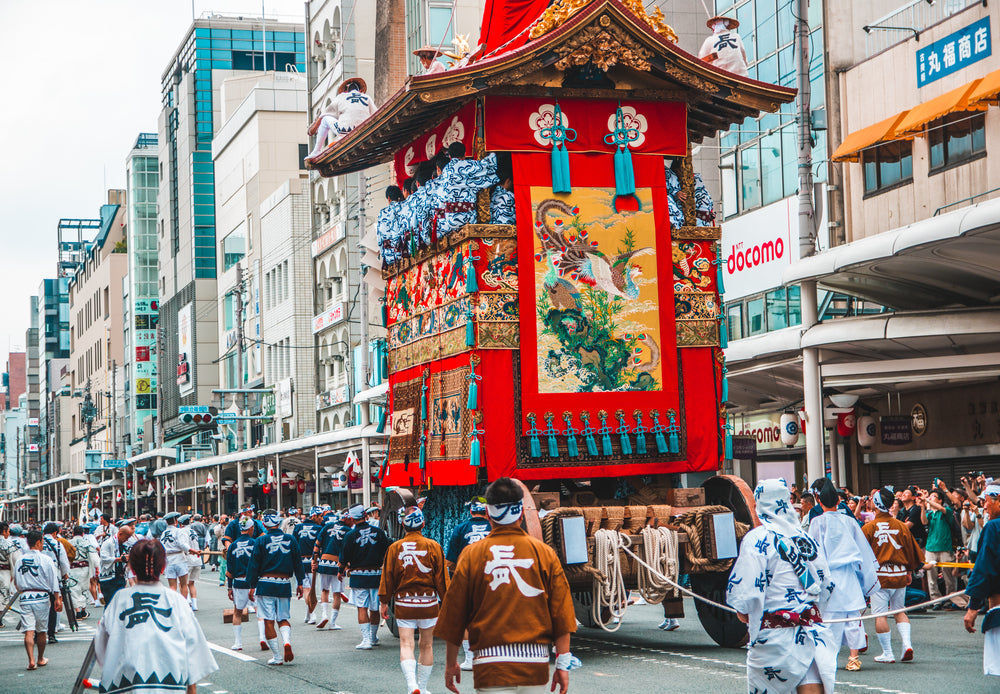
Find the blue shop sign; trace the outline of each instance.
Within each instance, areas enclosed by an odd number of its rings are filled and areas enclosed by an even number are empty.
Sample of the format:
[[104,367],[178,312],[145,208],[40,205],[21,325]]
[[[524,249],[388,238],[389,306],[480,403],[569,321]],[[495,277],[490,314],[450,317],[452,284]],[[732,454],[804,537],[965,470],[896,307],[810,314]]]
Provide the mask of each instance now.
[[989,17],[986,17],[961,29],[917,51],[916,58],[918,88],[954,73],[991,55],[991,41]]

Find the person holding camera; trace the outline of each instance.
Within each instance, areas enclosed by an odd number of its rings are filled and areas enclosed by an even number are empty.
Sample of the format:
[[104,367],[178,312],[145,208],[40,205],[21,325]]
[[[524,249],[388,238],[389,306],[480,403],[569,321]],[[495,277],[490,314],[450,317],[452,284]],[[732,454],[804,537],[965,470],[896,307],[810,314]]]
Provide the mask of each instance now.
[[130,526],[126,525],[118,529],[117,534],[109,537],[102,543],[100,553],[100,571],[98,579],[105,606],[109,604],[114,595],[126,585],[126,572],[128,557],[128,543],[134,533]]
[[[927,538],[925,546],[925,560],[933,566],[928,574],[928,593],[931,601],[943,597],[936,578],[936,564],[942,562],[954,562],[954,556],[952,549],[952,525],[953,511],[947,503],[944,493],[938,487],[929,491],[921,490],[916,502],[921,512],[920,520],[927,526]],[[943,567],[941,571],[947,594],[955,593],[957,580],[952,567]],[[940,604],[933,609],[949,609]]]

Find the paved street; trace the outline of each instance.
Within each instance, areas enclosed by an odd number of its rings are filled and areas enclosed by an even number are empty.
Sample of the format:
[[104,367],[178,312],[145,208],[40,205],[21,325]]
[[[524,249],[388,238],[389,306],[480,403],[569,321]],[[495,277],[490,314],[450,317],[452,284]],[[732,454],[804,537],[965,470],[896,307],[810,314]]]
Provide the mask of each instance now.
[[[383,627],[380,648],[366,653],[353,649],[359,639],[354,613],[342,613],[343,631],[320,633],[302,624],[304,603],[293,601],[293,644],[297,658],[291,666],[265,667],[265,654],[257,650],[255,622],[243,630],[248,651],[231,653],[232,629],[221,621],[221,609],[228,604],[212,573],[200,580],[199,616],[221,669],[198,689],[203,694],[229,694],[339,692],[346,694],[402,694],[404,687],[398,664],[397,642]],[[616,635],[582,628],[572,648],[585,665],[571,674],[571,691],[577,694],[604,694],[610,690],[621,692],[719,693],[744,691],[744,651],[719,648],[711,642],[694,617],[684,620],[680,629],[669,634],[658,630],[659,608],[633,605],[626,614],[625,625]],[[961,612],[913,616],[916,657],[914,663],[876,666],[871,659],[878,651],[871,621],[868,626],[873,648],[863,658],[864,670],[852,674],[840,669],[837,691],[856,693],[919,694],[958,692],[973,694],[996,692],[998,683],[982,676],[982,636],[968,636],[961,627]],[[0,674],[3,694],[67,691],[72,684],[93,633],[94,616],[77,634],[61,633],[60,642],[46,651],[51,665],[34,672],[25,672],[26,658],[11,616],[0,635]],[[431,681],[434,694],[444,693],[442,667],[445,646],[438,641],[435,650],[438,663]],[[471,676],[461,685],[462,692],[472,692]]]

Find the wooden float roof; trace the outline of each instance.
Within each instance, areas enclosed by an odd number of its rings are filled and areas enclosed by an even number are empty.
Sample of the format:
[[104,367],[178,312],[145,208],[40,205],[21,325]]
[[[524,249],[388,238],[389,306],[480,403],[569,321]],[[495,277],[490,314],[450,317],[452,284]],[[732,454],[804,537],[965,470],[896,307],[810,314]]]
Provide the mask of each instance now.
[[[712,66],[669,41],[616,0],[595,0],[560,26],[513,51],[482,59],[465,67],[434,74],[413,76],[373,115],[319,155],[311,166],[327,177],[359,171],[391,160],[395,153],[476,97],[489,94],[683,101],[687,103],[689,140],[699,142],[763,112],[773,112],[794,99],[796,90],[737,76]],[[651,80],[663,83],[660,89],[643,88],[631,90],[533,85],[531,76],[544,71],[561,70],[592,58],[607,67],[612,79],[622,69],[648,73],[647,84]]]

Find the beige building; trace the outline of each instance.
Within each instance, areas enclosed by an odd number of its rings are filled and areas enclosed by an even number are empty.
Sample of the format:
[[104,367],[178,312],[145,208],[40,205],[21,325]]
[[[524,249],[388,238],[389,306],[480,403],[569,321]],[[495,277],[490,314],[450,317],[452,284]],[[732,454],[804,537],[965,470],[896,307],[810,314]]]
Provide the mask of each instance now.
[[122,282],[127,273],[125,190],[109,190],[107,202],[101,209],[101,225],[97,237],[90,245],[82,264],[71,278],[69,285],[70,329],[70,350],[68,387],[75,397],[74,407],[63,409],[59,416],[69,418],[72,438],[70,445],[70,465],[63,472],[84,473],[87,427],[83,417],[83,404],[88,390],[97,413],[91,425],[90,450],[101,450],[108,457],[116,451],[112,411],[114,401],[113,394],[123,385],[114,382],[114,371],[124,363],[121,294]]
[[[216,224],[218,239],[218,294],[220,361],[220,386],[225,389],[272,387],[277,379],[291,378],[291,348],[288,339],[268,346],[262,325],[267,319],[264,299],[273,295],[275,277],[284,297],[298,291],[311,297],[312,275],[290,278],[286,257],[273,268],[264,264],[261,222],[262,203],[291,180],[298,181],[307,140],[305,118],[307,102],[305,77],[297,74],[269,72],[229,78],[221,86],[223,124],[213,142],[213,158],[216,174]],[[254,445],[266,440],[260,423],[244,428],[251,433],[244,445]],[[308,237],[297,241],[299,252],[308,252]],[[291,227],[271,231],[275,235],[293,236]],[[242,328],[244,360],[240,366],[239,328]],[[244,414],[260,414],[259,400]],[[308,351],[297,358],[311,364],[311,355]],[[308,391],[312,392],[311,378],[306,379]],[[242,288],[242,316],[240,316],[240,292]],[[304,305],[305,315],[308,321],[309,307]],[[237,268],[242,269],[243,277],[238,277]]]

